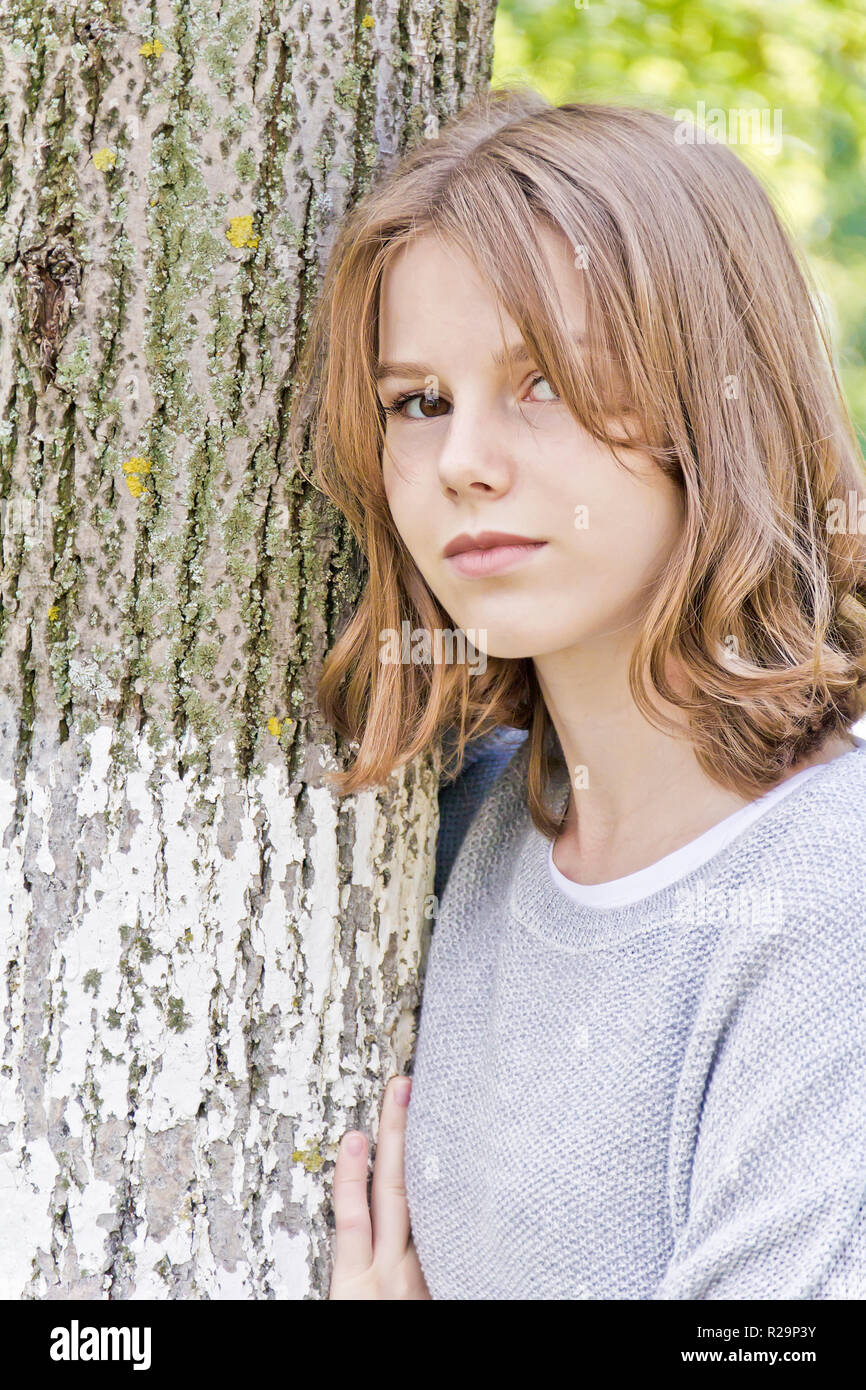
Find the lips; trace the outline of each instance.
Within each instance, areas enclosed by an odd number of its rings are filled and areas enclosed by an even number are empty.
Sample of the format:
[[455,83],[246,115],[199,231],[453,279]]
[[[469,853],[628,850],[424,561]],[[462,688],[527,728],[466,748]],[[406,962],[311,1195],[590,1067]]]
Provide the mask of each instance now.
[[464,534],[457,537],[445,548],[444,557],[457,573],[466,578],[484,578],[504,573],[524,564],[547,546],[546,542],[499,532],[483,532],[474,537]]
[[547,543],[529,537],[507,533],[484,531],[473,537],[467,533],[462,533],[453,539],[444,549],[443,555],[446,559],[472,550],[488,550],[500,547],[517,546],[537,546]]

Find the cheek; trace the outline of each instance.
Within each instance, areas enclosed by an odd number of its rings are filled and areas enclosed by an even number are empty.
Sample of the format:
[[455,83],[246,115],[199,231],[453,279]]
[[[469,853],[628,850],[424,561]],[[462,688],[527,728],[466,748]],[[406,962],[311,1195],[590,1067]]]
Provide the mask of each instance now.
[[413,558],[417,558],[423,547],[423,518],[427,510],[420,506],[416,488],[406,482],[394,467],[386,464],[383,468],[383,485],[393,523],[400,536]]
[[412,489],[406,482],[404,470],[390,453],[383,454],[382,473],[383,486],[387,502],[396,526],[403,536],[405,522],[410,520],[412,507],[411,500]]
[[393,448],[390,444],[386,433],[383,443],[381,459],[381,471],[386,489],[392,485],[396,470],[396,463]]
[[438,474],[434,463],[407,457],[405,451],[393,449],[383,452],[382,471],[383,489],[396,523],[403,531],[403,526],[418,528],[419,520],[430,517],[430,507],[439,492]]
[[402,496],[416,498],[416,504],[425,479],[429,474],[429,469],[422,466],[421,461],[405,448],[386,443],[382,463],[383,484],[390,504],[392,496],[397,504]]
[[600,449],[584,452],[579,469],[566,470],[561,476],[560,522],[571,538],[570,549],[579,565],[589,566],[615,587],[627,587],[645,581],[669,555],[684,525],[684,502],[674,483],[662,476],[652,460],[635,452],[624,455],[630,473]]

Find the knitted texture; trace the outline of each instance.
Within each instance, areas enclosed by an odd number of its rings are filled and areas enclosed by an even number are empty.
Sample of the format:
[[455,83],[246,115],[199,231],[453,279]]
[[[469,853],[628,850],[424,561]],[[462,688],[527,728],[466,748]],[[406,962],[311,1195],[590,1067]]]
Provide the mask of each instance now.
[[526,731],[503,727],[465,746],[462,769],[455,780],[442,786],[439,793],[440,824],[437,844],[434,892],[441,899],[451,869],[469,825],[479,805],[512,757],[517,746],[527,738]]
[[[550,878],[547,841],[532,825],[526,804],[527,743],[522,744],[472,821],[447,883],[428,958],[406,1133],[405,1177],[414,1242],[433,1299],[863,1299],[866,1288],[866,750],[860,747],[826,765],[696,869],[632,905],[600,910],[568,900]],[[569,795],[566,768],[559,764],[555,789],[560,810]]]

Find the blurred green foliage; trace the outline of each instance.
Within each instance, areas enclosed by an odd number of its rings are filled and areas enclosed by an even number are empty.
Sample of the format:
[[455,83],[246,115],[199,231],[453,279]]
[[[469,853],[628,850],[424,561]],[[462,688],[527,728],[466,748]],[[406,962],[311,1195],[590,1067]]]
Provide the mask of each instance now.
[[672,114],[679,109],[757,109],[766,111],[767,135],[781,123],[781,149],[773,150],[774,140],[736,144],[736,152],[762,180],[784,222],[803,249],[828,308],[838,368],[862,448],[866,443],[866,0],[617,0],[499,0],[494,40],[494,84],[528,83],[556,103],[577,100],[646,106]]

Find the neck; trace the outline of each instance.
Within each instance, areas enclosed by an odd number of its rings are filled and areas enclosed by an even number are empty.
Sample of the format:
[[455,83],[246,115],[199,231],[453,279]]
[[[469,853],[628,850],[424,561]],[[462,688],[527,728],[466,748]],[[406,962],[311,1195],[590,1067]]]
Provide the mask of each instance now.
[[[628,666],[634,639],[634,627],[574,648],[534,659],[539,686],[564,755],[572,787],[566,817],[554,847],[554,863],[568,876],[584,884],[602,882],[639,870],[685,844],[754,799],[722,787],[701,770],[689,740],[684,712],[654,694],[655,707],[676,724],[673,734],[656,728],[638,709],[628,689]],[[788,771],[787,778],[813,763],[827,761],[854,746],[851,739],[838,737]]]

